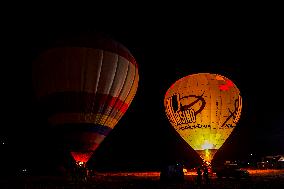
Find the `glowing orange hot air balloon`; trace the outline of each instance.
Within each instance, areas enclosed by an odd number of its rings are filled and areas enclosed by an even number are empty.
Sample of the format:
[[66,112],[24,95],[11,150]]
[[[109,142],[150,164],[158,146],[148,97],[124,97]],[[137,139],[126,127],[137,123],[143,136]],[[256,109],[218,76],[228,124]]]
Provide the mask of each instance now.
[[63,137],[74,159],[78,162],[87,162],[93,153],[108,134],[115,126],[127,110],[136,93],[139,78],[137,65],[135,59],[127,49],[119,43],[109,38],[97,34],[92,36],[74,38],[70,40],[61,42],[43,52],[37,57],[33,63],[33,82],[36,95],[41,105],[45,110],[48,116],[49,123],[54,127],[64,132]]
[[193,74],[182,78],[175,82],[168,90],[165,95],[164,104],[166,110],[166,114],[171,124],[184,140],[206,161],[210,163],[215,153],[223,144],[230,135],[237,123],[240,117],[242,105],[242,100],[239,90],[233,82],[227,78],[218,74],[202,73],[197,74]]

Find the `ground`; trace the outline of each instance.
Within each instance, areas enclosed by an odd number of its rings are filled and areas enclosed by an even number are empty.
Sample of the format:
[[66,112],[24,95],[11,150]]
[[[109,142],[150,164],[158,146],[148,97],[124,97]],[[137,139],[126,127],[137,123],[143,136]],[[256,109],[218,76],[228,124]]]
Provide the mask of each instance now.
[[183,183],[163,182],[159,181],[159,172],[150,172],[128,173],[98,173],[95,178],[86,183],[75,184],[69,179],[56,177],[28,177],[24,179],[8,180],[0,180],[0,189],[16,189],[20,188],[27,189],[68,189],[82,188],[87,189],[193,189],[197,188],[228,189],[284,189],[284,170],[249,170],[251,177],[250,179],[242,179],[238,180],[231,178],[227,178],[218,179],[215,174],[211,175],[211,182],[209,186],[203,183],[201,187],[198,187],[195,182],[196,176],[196,172],[189,172],[185,173],[185,180]]

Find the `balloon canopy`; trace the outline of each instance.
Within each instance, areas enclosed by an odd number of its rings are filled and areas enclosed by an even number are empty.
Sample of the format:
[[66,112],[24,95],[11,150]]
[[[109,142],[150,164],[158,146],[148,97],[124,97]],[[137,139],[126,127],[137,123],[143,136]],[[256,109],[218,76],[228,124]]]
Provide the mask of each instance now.
[[233,82],[227,78],[218,74],[202,73],[197,74],[193,74],[182,78],[175,82],[167,91],[164,98],[164,104],[167,117],[171,124],[183,139],[206,161],[210,163],[215,153],[223,144],[230,135],[240,118],[242,106],[242,100],[239,90]]
[[76,161],[87,162],[93,153],[108,134],[115,126],[127,110],[135,95],[137,90],[139,77],[137,64],[134,58],[128,50],[121,44],[107,37],[97,34],[96,35],[79,37],[61,41],[55,45],[42,52],[33,62],[33,84],[35,93],[39,103],[44,110],[51,125],[64,133],[62,136],[67,147]]

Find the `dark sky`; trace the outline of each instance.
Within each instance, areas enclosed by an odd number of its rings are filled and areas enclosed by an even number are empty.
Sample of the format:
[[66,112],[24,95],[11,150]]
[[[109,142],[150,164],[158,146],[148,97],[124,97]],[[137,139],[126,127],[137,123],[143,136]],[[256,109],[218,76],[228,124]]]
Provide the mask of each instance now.
[[221,15],[216,17],[196,15],[193,17],[179,16],[168,14],[150,14],[142,15],[134,14],[118,17],[114,15],[107,17],[100,17],[89,15],[87,20],[84,16],[79,17],[66,14],[49,14],[45,12],[22,22],[13,23],[7,22],[2,35],[3,47],[2,78],[3,100],[2,113],[1,136],[3,141],[7,142],[5,148],[8,159],[19,162],[20,165],[47,162],[51,159],[56,159],[59,153],[54,150],[53,138],[45,130],[39,113],[35,107],[32,93],[31,78],[31,62],[35,55],[51,40],[65,36],[77,34],[84,32],[93,33],[97,31],[105,33],[127,47],[136,59],[139,66],[140,81],[137,93],[129,109],[119,123],[112,132],[105,140],[95,154],[97,163],[107,167],[115,166],[120,167],[142,166],[150,167],[162,161],[178,158],[183,159],[194,159],[195,155],[185,142],[178,137],[166,118],[163,105],[164,94],[171,84],[182,77],[193,73],[204,72],[218,73],[231,79],[240,89],[243,100],[243,108],[241,118],[236,128],[230,137],[215,156],[220,159],[231,159],[244,158],[253,153],[259,156],[274,154],[284,154],[284,106],[282,89],[283,83],[283,33],[277,14],[239,14],[231,16]]

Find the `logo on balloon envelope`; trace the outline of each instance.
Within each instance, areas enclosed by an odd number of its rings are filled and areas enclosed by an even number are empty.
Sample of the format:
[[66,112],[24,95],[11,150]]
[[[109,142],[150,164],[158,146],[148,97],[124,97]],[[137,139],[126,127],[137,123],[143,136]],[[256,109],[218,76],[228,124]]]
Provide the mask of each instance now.
[[[190,95],[180,98],[180,94],[176,94],[167,99],[167,109],[166,107],[168,117],[175,126],[182,125],[182,124],[195,123],[196,121],[196,115],[200,113],[204,108],[206,103],[201,94],[200,96],[194,95]],[[190,98],[195,100],[192,101],[194,102],[190,102]],[[197,105],[195,104],[200,104],[201,101],[201,105]]]
[[240,94],[240,92],[233,82],[227,78],[218,74],[202,73],[196,74],[189,75],[175,82],[168,90],[165,95],[164,103],[166,114],[171,124],[180,135],[191,147],[197,151],[202,158],[210,162],[212,159],[215,153],[222,145],[232,132],[240,118],[242,106],[242,100]]
[[[203,125],[198,123],[195,125],[187,126],[183,127],[185,124],[196,123],[196,116],[205,108],[206,102],[204,98],[202,97],[204,93],[204,91],[202,95],[190,95],[183,97],[179,97],[181,96],[177,93],[170,97],[166,100],[166,112],[169,119],[175,127],[176,126],[180,126],[181,131],[182,130],[187,129],[210,128],[211,128],[211,124],[205,125]],[[234,102],[235,106],[231,109],[228,109],[228,114],[229,116],[227,118],[220,127],[221,129],[232,128],[236,126],[228,122],[232,117],[233,119],[233,123],[237,123],[240,118],[241,109],[242,107],[242,102],[240,94],[237,99],[236,98]],[[227,86],[227,84],[219,86],[220,90],[228,90],[228,86],[233,86],[231,80]],[[217,128],[212,128],[215,129]]]

